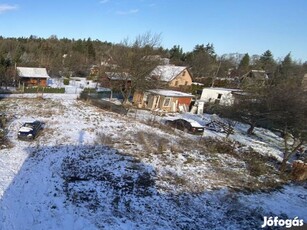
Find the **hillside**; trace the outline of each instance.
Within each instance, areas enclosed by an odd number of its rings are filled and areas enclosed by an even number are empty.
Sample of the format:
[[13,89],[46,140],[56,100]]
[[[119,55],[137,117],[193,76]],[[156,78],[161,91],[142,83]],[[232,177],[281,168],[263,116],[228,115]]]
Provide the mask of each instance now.
[[[134,229],[250,229],[260,228],[264,216],[278,216],[284,219],[297,217],[306,219],[307,211],[306,185],[287,184],[279,178],[275,159],[280,152],[278,145],[281,140],[274,134],[265,130],[258,129],[259,139],[248,138],[243,133],[244,126],[239,126],[236,134],[231,137],[235,142],[228,143],[221,135],[207,130],[202,138],[167,128],[157,122],[152,122],[153,117],[150,113],[132,114],[124,116],[102,110],[72,98],[62,97],[40,98],[9,98],[0,100],[0,104],[5,107],[9,119],[8,132],[11,148],[0,149],[0,229]],[[39,137],[33,142],[18,141],[16,134],[22,122],[30,118],[45,121],[45,128]]]

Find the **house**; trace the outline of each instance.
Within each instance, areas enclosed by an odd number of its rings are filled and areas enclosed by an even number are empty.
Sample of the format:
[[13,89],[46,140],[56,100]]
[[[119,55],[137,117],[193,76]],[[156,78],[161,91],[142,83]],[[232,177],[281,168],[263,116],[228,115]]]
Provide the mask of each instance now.
[[149,56],[145,56],[141,59],[143,60],[155,62],[155,63],[159,63],[161,65],[169,65],[170,63],[170,59],[168,58],[163,58],[159,55],[147,55]]
[[46,87],[47,85],[47,79],[49,79],[50,78],[47,72],[46,68],[42,68],[22,67],[17,67],[17,74],[20,80],[20,83],[27,87],[30,86],[39,86]]
[[98,83],[92,80],[89,80],[85,78],[81,77],[70,77],[69,81],[69,85],[74,86],[80,88],[96,88],[98,87]]
[[187,88],[187,87],[192,85],[192,78],[190,73],[187,68],[187,67],[182,66],[166,65],[159,65],[151,72],[151,76],[156,78],[165,83],[166,83],[169,88],[176,90]]
[[133,99],[134,104],[135,104],[140,108],[145,108],[151,110],[162,110],[168,112],[188,111],[189,106],[193,97],[195,97],[191,94],[185,93],[179,91],[160,89],[157,89],[153,90],[149,90],[143,93],[135,93]]
[[261,85],[259,86],[266,84],[264,83],[268,80],[268,76],[264,70],[250,70],[249,72],[241,76],[240,80],[240,84],[243,85],[256,85],[254,84]]
[[113,88],[126,87],[126,83],[128,88],[131,84],[131,77],[128,73],[122,72],[124,73],[116,72],[105,72],[103,77],[101,80],[101,86],[108,88]]
[[93,76],[98,76],[99,74],[99,67],[96,65],[92,65],[90,69],[90,74],[88,75]]
[[202,91],[201,98],[200,96],[200,101],[202,101],[205,103],[212,103],[221,105],[225,106],[229,106],[235,103],[236,95],[238,95],[243,92],[242,91],[242,90],[237,89],[219,88],[204,88]]

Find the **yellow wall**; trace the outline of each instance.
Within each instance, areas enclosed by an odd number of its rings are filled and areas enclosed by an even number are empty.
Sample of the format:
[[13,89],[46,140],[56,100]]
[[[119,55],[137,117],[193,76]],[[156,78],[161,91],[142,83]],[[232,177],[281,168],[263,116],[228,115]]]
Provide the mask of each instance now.
[[185,70],[181,72],[177,77],[172,80],[169,84],[170,87],[178,87],[188,85],[186,86],[192,85],[192,79],[190,73],[186,70]]
[[143,98],[144,98],[144,94],[145,93],[141,92],[136,91],[135,93],[134,91],[133,98],[133,104],[139,107],[143,107],[144,103]]

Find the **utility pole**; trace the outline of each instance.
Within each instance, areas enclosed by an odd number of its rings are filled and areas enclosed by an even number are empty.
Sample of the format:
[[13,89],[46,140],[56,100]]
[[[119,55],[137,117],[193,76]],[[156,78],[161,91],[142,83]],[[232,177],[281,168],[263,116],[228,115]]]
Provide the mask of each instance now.
[[214,77],[213,78],[211,86],[212,89],[214,86],[215,81],[219,71],[221,65],[221,61],[220,60],[219,65]]

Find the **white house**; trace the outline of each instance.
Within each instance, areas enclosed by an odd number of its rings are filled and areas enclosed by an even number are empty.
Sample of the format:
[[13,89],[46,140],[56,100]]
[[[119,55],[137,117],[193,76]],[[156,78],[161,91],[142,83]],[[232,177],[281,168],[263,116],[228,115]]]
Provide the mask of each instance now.
[[238,89],[218,88],[204,88],[202,91],[201,98],[200,96],[200,101],[202,101],[205,103],[213,103],[225,106],[229,106],[233,104],[235,100],[235,94],[239,92],[241,92],[243,91]]

